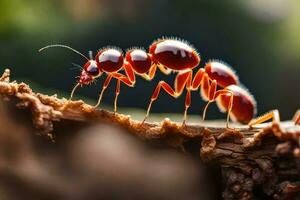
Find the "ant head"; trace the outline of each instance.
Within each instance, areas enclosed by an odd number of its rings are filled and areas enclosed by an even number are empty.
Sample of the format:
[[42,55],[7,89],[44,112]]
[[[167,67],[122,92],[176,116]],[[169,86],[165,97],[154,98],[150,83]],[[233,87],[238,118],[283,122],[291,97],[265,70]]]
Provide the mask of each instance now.
[[102,71],[98,66],[98,65],[95,60],[89,60],[84,66],[80,76],[79,82],[82,86],[84,84],[88,84],[90,83],[96,78],[102,75]]
[[84,66],[80,76],[79,83],[77,84],[81,85],[88,84],[92,82],[93,80],[101,75],[103,70],[101,70],[101,69],[96,61],[92,59],[92,52],[90,52],[90,59],[78,51],[68,46],[59,44],[55,44],[53,45],[49,45],[39,49],[39,53],[40,52],[46,49],[55,47],[59,47],[68,49],[72,51],[86,59],[87,61]]

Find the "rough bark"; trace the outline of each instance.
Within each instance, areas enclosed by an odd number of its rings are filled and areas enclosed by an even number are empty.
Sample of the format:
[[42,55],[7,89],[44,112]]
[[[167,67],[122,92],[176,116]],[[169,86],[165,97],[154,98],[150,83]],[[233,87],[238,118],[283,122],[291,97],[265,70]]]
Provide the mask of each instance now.
[[9,77],[9,70],[6,69],[0,80],[0,94],[12,113],[16,110],[23,110],[20,123],[28,123],[28,118],[32,124],[32,130],[37,134],[47,136],[56,141],[64,137],[62,129],[68,128],[72,130],[80,127],[84,127],[103,122],[115,126],[119,126],[125,129],[130,133],[137,136],[143,140],[158,141],[168,146],[175,148],[185,153],[189,153],[195,157],[199,155],[201,159],[207,165],[212,164],[217,165],[221,170],[222,195],[224,199],[249,199],[270,197],[276,199],[300,199],[300,150],[299,146],[300,126],[295,126],[292,121],[281,122],[279,126],[271,123],[266,123],[250,129],[249,127],[232,124],[232,129],[227,129],[223,127],[223,123],[214,122],[210,122],[199,125],[191,124],[184,126],[166,119],[160,123],[148,123],[140,124],[142,122],[133,120],[128,116],[99,109],[95,109],[82,101],[69,101],[63,98],[61,99],[54,95],[50,96],[33,92],[28,85],[24,83],[10,82]]

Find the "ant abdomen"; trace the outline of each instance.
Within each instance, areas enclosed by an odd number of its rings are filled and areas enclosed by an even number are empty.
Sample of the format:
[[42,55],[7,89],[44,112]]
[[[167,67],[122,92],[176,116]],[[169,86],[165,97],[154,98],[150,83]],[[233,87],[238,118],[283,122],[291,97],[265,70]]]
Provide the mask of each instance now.
[[238,83],[238,78],[237,76],[231,68],[225,64],[219,61],[209,61],[205,66],[205,71],[212,80],[217,80],[217,84],[221,87],[224,88],[230,85],[237,85]]
[[200,57],[197,53],[196,50],[189,45],[181,41],[173,39],[163,39],[153,43],[150,47],[149,52],[152,56],[153,57],[153,61],[163,65],[169,68],[174,70],[178,70],[191,69],[199,65],[200,61]]
[[[256,113],[256,103],[254,99],[250,93],[246,90],[236,85],[231,85],[225,88],[225,90],[232,92],[233,96],[233,105],[230,114],[231,119],[242,123],[248,123],[253,117]],[[220,95],[216,100],[217,104],[219,108],[222,112],[228,112],[229,105],[230,101],[230,96],[229,94],[227,95]]]
[[115,72],[121,69],[123,65],[124,59],[121,51],[117,49],[113,48],[107,48],[109,49],[104,49],[98,52],[95,58],[96,61],[100,70],[107,72]]
[[126,54],[125,58],[127,62],[131,65],[134,70],[135,71],[140,74],[146,73],[150,68],[152,64],[152,60],[149,54],[147,54],[144,50],[138,49],[133,49],[129,51]]

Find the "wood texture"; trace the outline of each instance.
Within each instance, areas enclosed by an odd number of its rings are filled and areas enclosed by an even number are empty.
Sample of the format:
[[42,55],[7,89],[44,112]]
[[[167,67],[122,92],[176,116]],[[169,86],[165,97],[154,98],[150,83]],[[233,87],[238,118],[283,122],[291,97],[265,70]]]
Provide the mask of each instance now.
[[224,123],[220,123],[212,121],[199,125],[195,124],[189,124],[183,127],[179,124],[166,119],[159,123],[148,123],[140,124],[142,122],[133,120],[128,116],[99,109],[95,109],[82,101],[69,101],[66,99],[60,99],[55,96],[50,96],[33,92],[26,83],[9,82],[10,72],[7,68],[0,79],[0,93],[4,101],[13,109],[30,111],[25,118],[30,118],[35,134],[46,135],[55,140],[59,138],[59,132],[58,128],[61,124],[73,122],[83,124],[87,126],[98,123],[104,123],[122,127],[132,134],[144,140],[150,140],[159,141],[169,146],[176,148],[180,151],[194,155],[199,155],[206,164],[212,163],[216,165],[221,169],[223,194],[223,199],[251,199],[261,197],[270,197],[276,199],[300,199],[300,150],[299,146],[300,126],[295,126],[292,121],[281,122],[280,125],[269,123],[262,124],[250,129],[249,127],[235,124],[231,124],[232,129],[225,129]]

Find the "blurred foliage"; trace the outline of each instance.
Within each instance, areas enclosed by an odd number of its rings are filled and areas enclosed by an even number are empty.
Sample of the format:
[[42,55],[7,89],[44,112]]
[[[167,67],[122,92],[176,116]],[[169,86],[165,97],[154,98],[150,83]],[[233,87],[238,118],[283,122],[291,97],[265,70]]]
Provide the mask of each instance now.
[[[230,64],[236,71],[241,81],[253,94],[258,102],[258,110],[259,114],[275,108],[279,109],[284,119],[289,119],[299,106],[300,95],[299,91],[300,79],[300,25],[300,2],[296,0],[251,0],[247,1],[239,0],[210,1],[200,0],[154,0],[150,1],[142,0],[49,0],[0,0],[0,68],[11,67],[14,79],[29,80],[42,92],[47,88],[61,95],[70,91],[75,82],[75,77],[79,75],[79,71],[69,70],[73,67],[70,63],[84,64],[84,60],[79,56],[63,49],[52,49],[39,54],[36,50],[46,45],[56,43],[67,44],[84,53],[89,50],[96,51],[103,46],[112,45],[118,46],[125,50],[133,46],[139,46],[147,48],[153,40],[163,36],[172,36],[181,38],[188,41],[198,50],[202,57],[201,67],[210,59],[220,59]],[[170,82],[175,78],[158,74],[156,80],[148,82],[138,78],[135,88],[122,87],[119,103],[120,107],[126,107],[145,108],[153,90],[160,78]],[[183,109],[184,97],[175,100],[165,94],[161,94],[159,100],[153,105],[153,112],[176,112],[181,113]],[[91,98],[96,99],[102,83],[101,77],[96,86],[90,86],[79,90],[77,94]],[[202,112],[204,104],[197,91],[193,93],[193,103],[190,113],[198,114]],[[104,103],[112,104],[114,96],[114,83],[104,97]],[[220,118],[225,117],[214,107],[209,113],[209,118]]]

